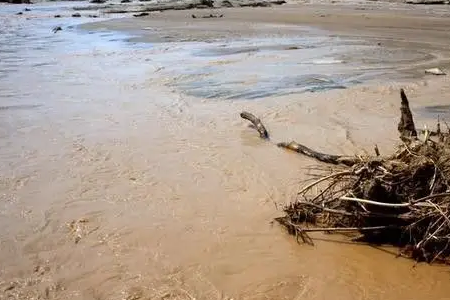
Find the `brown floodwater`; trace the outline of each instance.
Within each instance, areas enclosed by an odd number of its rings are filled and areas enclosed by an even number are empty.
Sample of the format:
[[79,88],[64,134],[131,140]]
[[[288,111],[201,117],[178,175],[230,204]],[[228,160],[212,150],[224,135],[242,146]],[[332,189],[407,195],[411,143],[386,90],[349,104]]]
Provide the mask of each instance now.
[[[36,5],[22,17],[14,15],[22,6],[0,6],[0,299],[78,299],[82,300],[195,299],[448,299],[450,272],[447,266],[431,266],[396,257],[396,249],[356,245],[336,236],[315,234],[315,246],[299,244],[271,220],[280,214],[282,205],[292,200],[315,161],[279,149],[272,143],[263,141],[238,115],[243,109],[253,112],[262,118],[275,142],[294,139],[325,152],[352,154],[371,150],[375,142],[385,154],[395,145],[399,105],[399,87],[406,87],[419,126],[433,126],[436,112],[442,114],[448,104],[450,91],[448,78],[422,78],[414,71],[402,72],[407,64],[432,62],[445,53],[440,46],[402,48],[392,41],[392,46],[382,48],[368,40],[334,36],[328,32],[307,27],[290,28],[288,35],[241,35],[235,39],[229,34],[226,41],[213,35],[207,42],[191,38],[187,41],[146,37],[148,43],[126,42],[123,33],[111,32],[105,24],[93,25],[89,31],[75,27],[87,19],[52,19],[54,13],[71,14],[61,3]],[[63,24],[63,30],[54,35],[50,28]],[[119,19],[117,28],[131,21]]]

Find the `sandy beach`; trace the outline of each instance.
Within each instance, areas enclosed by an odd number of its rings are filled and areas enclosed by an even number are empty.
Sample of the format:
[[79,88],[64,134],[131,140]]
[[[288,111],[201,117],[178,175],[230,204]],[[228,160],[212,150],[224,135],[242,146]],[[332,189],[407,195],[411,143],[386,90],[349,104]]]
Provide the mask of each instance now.
[[[0,227],[0,299],[129,299],[347,299],[445,299],[450,291],[448,266],[420,264],[396,256],[396,249],[352,244],[337,236],[315,234],[315,246],[299,244],[271,220],[280,214],[280,206],[292,200],[315,161],[280,149],[264,141],[238,116],[243,109],[259,115],[270,131],[274,142],[296,140],[327,153],[348,154],[371,152],[375,143],[383,154],[392,150],[398,141],[399,89],[406,88],[418,128],[434,127],[437,115],[447,119],[450,94],[449,76],[424,75],[425,68],[450,69],[450,23],[448,6],[412,6],[396,3],[367,2],[359,3],[293,3],[265,8],[228,8],[152,13],[146,17],[103,20],[53,34],[50,27],[64,23],[46,12],[32,20],[5,18],[1,22],[21,29],[52,18],[43,30],[49,46],[20,31],[14,56],[1,69],[10,71],[1,80],[0,134]],[[132,36],[126,46],[117,42],[111,31]],[[224,18],[202,19],[190,15],[221,13]],[[109,43],[99,43],[97,34],[104,34]],[[13,47],[11,36],[0,45]],[[20,46],[29,38],[31,46]]]

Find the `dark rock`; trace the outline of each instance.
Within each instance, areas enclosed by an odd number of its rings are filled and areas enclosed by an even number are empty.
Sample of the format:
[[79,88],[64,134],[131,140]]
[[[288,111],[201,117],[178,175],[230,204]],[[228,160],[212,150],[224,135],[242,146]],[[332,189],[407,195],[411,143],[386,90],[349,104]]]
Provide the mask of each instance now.
[[219,15],[215,15],[211,14],[209,15],[201,17],[204,18],[222,18],[223,16],[223,14]]
[[77,18],[81,17],[81,14],[79,13],[76,13],[72,14],[72,17],[76,17]]
[[27,11],[31,11],[31,9],[27,8],[25,8],[24,11],[29,12]]
[[55,33],[62,30],[63,29],[59,26],[55,27],[52,29],[53,33]]
[[241,7],[269,7],[273,5],[281,5],[286,3],[286,1],[284,0],[276,0],[270,1],[270,0],[268,1],[260,1],[241,3],[238,5]]
[[195,16],[197,15],[192,15],[192,18],[222,18],[223,16],[223,14],[219,15],[211,14],[207,15],[206,15],[199,17]]
[[141,13],[132,15],[135,17],[139,17],[148,16],[149,14],[150,13],[143,12]]
[[233,5],[229,0],[225,0],[221,2],[221,7],[233,7]]
[[54,18],[61,18],[61,15],[55,15]]
[[88,17],[93,18],[98,18],[98,16],[96,15],[88,15]]
[[108,13],[113,13],[117,14],[130,13],[130,11],[128,10],[109,10],[105,12]]
[[199,4],[194,6],[196,7],[194,8],[201,9],[205,9],[210,8],[210,7],[206,5]]
[[240,7],[269,7],[272,5],[268,2],[264,1],[260,1],[258,2],[242,3],[239,4]]
[[98,4],[102,4],[106,2],[106,0],[90,0],[90,3]]
[[409,4],[415,4],[432,5],[438,5],[445,4],[449,3],[445,0],[406,0],[406,3]]
[[212,0],[200,0],[200,5],[202,5],[206,6],[210,8],[214,7],[214,1]]
[[12,4],[31,4],[33,3],[29,0],[0,0],[0,2],[4,2]]
[[121,0],[120,4],[121,3],[129,3],[132,1],[128,0]]
[[17,15],[23,15],[23,12],[19,12],[17,13],[15,14]]

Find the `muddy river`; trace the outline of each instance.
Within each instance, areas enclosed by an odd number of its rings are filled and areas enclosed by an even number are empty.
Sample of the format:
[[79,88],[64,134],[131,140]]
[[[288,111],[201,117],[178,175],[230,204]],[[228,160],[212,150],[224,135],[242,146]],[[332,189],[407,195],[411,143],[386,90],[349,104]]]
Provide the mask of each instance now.
[[[292,200],[313,161],[285,151],[259,139],[255,131],[238,117],[242,110],[252,111],[263,119],[275,141],[297,140],[323,151],[350,154],[371,150],[375,142],[385,154],[395,144],[400,86],[405,86],[412,96],[412,109],[419,114],[417,124],[433,126],[436,109],[445,114],[450,89],[446,78],[432,79],[424,78],[410,66],[442,58],[443,52],[416,47],[384,46],[373,39],[339,35],[308,25],[253,25],[252,33],[235,36],[229,32],[200,37],[193,33],[182,35],[178,25],[157,25],[158,19],[133,31],[126,27],[136,20],[113,16],[71,18],[69,8],[82,3],[55,3],[29,5],[30,10],[18,15],[26,6],[0,6],[0,299],[75,299],[84,300],[191,299],[448,299],[450,273],[448,267],[419,264],[396,256],[396,250],[352,244],[334,236],[316,235],[315,246],[299,244],[272,221],[284,203]],[[54,26],[61,26],[63,30],[53,34]],[[102,23],[78,26],[93,21]],[[207,32],[220,32],[220,27]]]

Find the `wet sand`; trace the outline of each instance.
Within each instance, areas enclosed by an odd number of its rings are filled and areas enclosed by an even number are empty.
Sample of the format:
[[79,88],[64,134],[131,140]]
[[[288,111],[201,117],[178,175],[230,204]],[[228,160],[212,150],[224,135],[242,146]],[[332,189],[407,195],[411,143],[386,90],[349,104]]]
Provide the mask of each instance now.
[[[260,140],[254,130],[239,118],[239,111],[248,110],[261,117],[276,141],[296,140],[326,152],[350,154],[370,151],[376,142],[382,153],[388,153],[396,143],[399,106],[399,88],[404,87],[409,95],[417,127],[434,126],[436,108],[450,104],[449,77],[422,76],[423,67],[445,67],[448,61],[448,17],[429,18],[424,8],[411,11],[399,19],[397,10],[355,10],[340,6],[310,5],[264,9],[226,9],[224,20],[190,20],[190,12],[167,12],[142,19],[107,21],[93,25],[92,29],[106,28],[141,34],[147,26],[155,28],[159,34],[145,34],[138,39],[151,42],[148,48],[125,50],[96,48],[54,53],[50,65],[43,70],[23,66],[1,82],[2,96],[0,154],[1,179],[0,208],[1,242],[0,299],[342,299],[445,299],[448,294],[449,267],[418,264],[404,258],[395,258],[396,250],[343,243],[339,237],[318,235],[315,247],[299,245],[279,227],[269,222],[280,213],[276,206],[291,200],[314,162]],[[279,23],[336,29],[330,35],[365,37],[364,44],[382,43],[387,48],[403,48],[426,54],[414,66],[410,61],[418,58],[407,54],[408,63],[399,63],[401,51],[388,63],[396,67],[391,80],[369,81],[343,89],[279,95],[254,99],[210,99],[187,93],[176,84],[180,73],[192,69],[191,56],[179,54],[193,49],[179,42],[186,38],[197,42],[253,36],[298,35],[299,29],[272,25]],[[253,58],[246,52],[231,57],[247,68],[245,61]],[[257,57],[256,62],[277,62],[282,53],[275,57]],[[17,84],[18,77],[29,83],[28,88]],[[230,77],[234,69],[220,69]],[[235,73],[237,78],[251,76],[247,73]],[[236,26],[251,22],[251,27]],[[400,71],[410,74],[406,79]],[[326,12],[330,17],[319,17]]]
[[[361,39],[368,38],[372,41],[378,41],[383,46],[399,45],[405,49],[419,47],[423,50],[432,49],[437,50],[446,48],[450,13],[445,5],[420,6],[397,3],[376,2],[336,1],[332,4],[318,1],[314,3],[290,4],[268,8],[232,8],[155,12],[146,17],[138,18],[129,18],[89,24],[86,28],[105,28],[136,33],[140,36],[139,40],[150,42],[199,40],[206,41],[253,36],[298,36],[302,29],[310,31],[321,29],[325,29],[338,36],[355,37]],[[225,16],[222,18],[204,19],[200,17],[211,13]],[[200,18],[192,19],[193,14]]]
[[[312,46],[302,41],[327,37],[323,48],[313,47],[312,51],[317,57],[332,58],[348,64],[350,69],[333,71],[350,74],[346,79],[358,79],[362,74],[362,82],[385,82],[390,80],[419,79],[423,77],[425,69],[434,67],[449,68],[450,64],[448,45],[447,41],[450,37],[449,26],[449,13],[445,6],[416,6],[397,3],[357,2],[335,2],[334,4],[318,2],[307,4],[289,4],[267,8],[231,8],[156,12],[142,18],[128,18],[88,24],[82,28],[90,30],[106,29],[126,32],[135,36],[130,41],[157,44],[166,44],[170,50],[177,43],[203,43],[218,44],[215,55],[227,64],[228,54],[248,53],[249,61],[257,65],[273,65],[273,61],[288,56],[281,51],[296,48],[302,49]],[[290,67],[301,64],[309,57],[307,53],[293,51]],[[268,50],[280,50],[266,59],[251,61],[252,52],[263,52]],[[268,45],[255,45],[251,43],[257,38],[273,41]],[[224,15],[224,18],[204,19],[200,17],[211,14]],[[318,67],[308,69],[308,74],[316,72],[324,74]],[[239,45],[235,44],[238,40],[243,42]],[[343,53],[337,53],[345,47]],[[392,72],[382,72],[388,69]],[[195,14],[198,18],[192,19]]]

